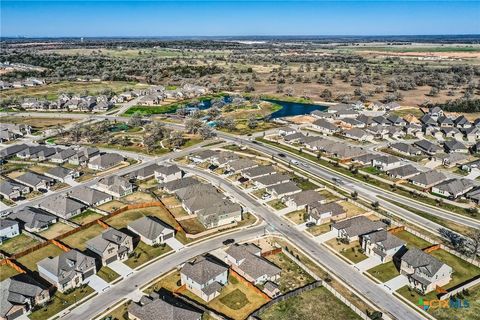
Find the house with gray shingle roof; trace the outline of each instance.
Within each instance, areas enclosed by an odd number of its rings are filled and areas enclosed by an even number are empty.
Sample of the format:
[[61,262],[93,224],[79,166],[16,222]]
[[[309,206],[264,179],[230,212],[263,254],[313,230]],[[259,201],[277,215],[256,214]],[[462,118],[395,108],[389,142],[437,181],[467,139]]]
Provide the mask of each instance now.
[[412,177],[420,172],[417,168],[410,164],[407,165],[398,167],[391,169],[386,172],[389,176],[395,179],[407,179]]
[[30,187],[17,183],[13,181],[8,181],[8,180],[0,183],[0,195],[5,198],[13,201],[24,196],[30,192]]
[[166,240],[175,237],[175,229],[164,222],[158,218],[153,216],[145,216],[141,218],[136,220],[135,220],[128,224],[127,228],[131,231],[140,236],[141,241],[151,246],[153,246],[165,243]]
[[219,201],[212,201],[211,205],[199,210],[197,213],[197,217],[200,223],[202,223],[207,229],[221,226],[236,222],[242,221],[242,214],[243,210],[242,206],[227,199],[223,199]]
[[402,162],[403,161],[399,158],[394,156],[389,155],[386,155],[379,157],[372,160],[372,165],[382,171],[385,171],[401,166]]
[[449,140],[444,142],[444,146],[445,152],[449,153],[454,152],[463,153],[467,153],[469,152],[467,147],[461,142],[457,140]]
[[441,151],[441,148],[437,145],[429,141],[424,139],[425,140],[422,140],[414,142],[414,145],[420,149],[424,152],[429,155],[434,155],[440,151]]
[[88,168],[99,171],[102,170],[107,170],[113,167],[118,165],[122,162],[124,161],[124,157],[122,155],[115,153],[106,153],[101,155],[97,155],[91,158],[88,162]]
[[49,291],[32,278],[23,273],[9,278],[8,278],[0,282],[0,318],[11,320],[30,313],[34,307],[45,304],[50,298]]
[[362,248],[367,256],[372,257],[376,257],[383,263],[391,261],[395,254],[396,254],[405,246],[406,242],[393,235],[385,230],[379,230],[360,236],[360,243]]
[[184,264],[180,271],[181,280],[181,284],[186,286],[186,289],[190,291],[205,301],[208,302],[218,296],[223,286],[227,284],[228,280],[228,267],[222,263],[209,257],[201,256]]
[[472,127],[472,123],[463,115],[462,115],[458,117],[454,120],[454,125],[458,128],[464,128],[464,129]]
[[129,174],[125,175],[126,178],[134,180],[145,180],[154,177],[155,173],[155,170],[159,168],[158,164],[154,163],[141,168],[129,173]]
[[111,195],[116,198],[120,198],[133,193],[134,185],[127,179],[120,176],[114,175],[104,178],[100,179],[93,187],[98,190]]
[[258,163],[252,160],[243,158],[241,159],[236,160],[229,162],[226,166],[227,170],[231,171],[234,173],[244,170],[256,167],[258,166]]
[[312,190],[306,190],[295,194],[283,197],[284,204],[296,210],[300,210],[306,208],[307,205],[316,202],[322,204],[326,203],[326,198],[322,195],[316,191]]
[[417,186],[424,188],[429,188],[443,181],[447,180],[447,179],[446,175],[438,171],[432,170],[431,171],[423,172],[412,177],[408,179],[411,183]]
[[156,293],[152,298],[152,293],[149,298],[145,296],[137,303],[134,302],[129,305],[128,310],[128,319],[145,320],[202,320],[202,312],[186,305],[182,300],[176,299],[173,303],[162,299]]
[[252,179],[272,174],[276,173],[276,171],[274,167],[270,165],[268,165],[263,166],[259,166],[243,170],[241,173],[242,176],[248,179]]
[[203,150],[190,155],[187,158],[196,163],[202,163],[208,161],[219,152],[213,150],[207,149],[208,150]]
[[87,241],[86,244],[87,249],[88,249],[100,257],[103,265],[107,265],[112,262],[117,261],[122,261],[127,259],[129,255],[133,250],[133,238],[125,233],[120,231],[113,228],[109,228],[103,232],[99,235]]
[[387,226],[386,224],[380,221],[373,221],[369,219],[364,216],[357,216],[352,218],[334,223],[330,228],[337,233],[337,237],[346,239],[349,241],[353,241],[357,240],[361,236],[375,231],[384,230]]
[[169,193],[172,193],[178,190],[202,183],[199,180],[192,177],[184,177],[184,178],[176,180],[175,180],[165,183],[160,184],[159,187]]
[[284,183],[272,185],[266,188],[266,192],[271,194],[274,198],[281,198],[287,196],[289,196],[302,191],[302,189],[297,186],[294,182],[290,181]]
[[20,234],[19,228],[19,224],[17,221],[13,220],[6,218],[8,219],[0,219],[0,244],[7,240],[12,238],[15,237]]
[[27,186],[36,191],[47,190],[55,183],[55,179],[38,174],[34,172],[27,172],[13,179],[22,184]]
[[98,148],[92,147],[82,147],[77,150],[76,154],[68,158],[68,162],[71,164],[78,165],[86,165],[90,158],[92,158],[95,156],[99,155],[100,152]]
[[409,286],[425,294],[434,290],[438,287],[442,287],[450,282],[453,270],[450,266],[437,259],[431,255],[426,253],[421,250],[416,248],[411,248],[401,258],[400,273],[408,277],[409,282]]
[[335,125],[334,124],[323,119],[316,119],[312,124],[312,129],[313,129],[326,134],[332,134],[340,131],[340,128],[339,128]]
[[98,206],[113,200],[113,196],[95,189],[87,187],[81,186],[83,187],[78,187],[69,192],[68,195],[71,198],[79,201],[83,203],[88,206]]
[[171,165],[167,166],[161,165],[162,166],[157,166],[157,167],[154,171],[155,178],[156,178],[158,182],[162,183],[166,183],[172,181],[180,179],[183,177],[184,173],[177,165]]
[[296,133],[290,134],[283,137],[284,141],[290,143],[303,143],[303,139],[307,138],[306,137],[303,133],[297,132]]
[[75,178],[79,176],[79,174],[77,171],[63,167],[57,166],[59,167],[54,167],[44,172],[45,177],[46,176],[57,180],[63,182],[70,178]]
[[45,258],[37,263],[37,269],[41,277],[56,287],[61,293],[71,289],[81,286],[84,280],[90,276],[96,274],[96,266],[95,259],[84,254],[79,251],[74,249],[67,252],[62,253],[58,256]]
[[0,157],[4,159],[11,157],[15,155],[19,152],[29,147],[25,144],[17,144],[15,145],[8,146],[0,150]]
[[295,133],[298,132],[295,129],[287,126],[279,128],[278,127],[277,131],[280,136],[283,136]]
[[389,145],[389,149],[390,148],[396,152],[406,155],[411,156],[417,156],[422,154],[422,151],[413,145],[402,142],[397,142],[399,143],[394,143]]
[[352,129],[344,130],[343,132],[344,136],[351,139],[361,141],[373,140],[373,135],[368,133],[364,130],[357,128],[350,128]]
[[231,265],[232,269],[249,281],[255,284],[265,283],[267,281],[277,281],[280,276],[282,270],[271,262],[261,256],[261,249],[257,246],[251,243],[246,243],[244,244],[235,244],[231,246],[225,251],[226,255],[225,259],[227,264]]
[[455,199],[465,194],[469,191],[473,189],[475,185],[471,180],[462,178],[463,179],[452,179],[444,181],[432,187],[432,193],[436,194],[453,199]]
[[56,195],[43,200],[39,205],[40,208],[55,215],[65,219],[69,219],[81,213],[86,206],[79,202],[69,198],[64,195]]
[[73,150],[75,149],[68,148],[67,149],[61,150],[56,153],[49,158],[49,161],[55,163],[64,163],[68,161],[68,159],[77,154],[77,151]]
[[9,215],[9,218],[13,219],[19,222],[21,228],[26,230],[30,232],[39,232],[48,229],[49,226],[57,222],[58,218],[38,208],[28,206],[20,210]]
[[252,181],[257,188],[264,188],[278,184],[285,183],[291,180],[290,176],[285,174],[281,174],[277,173],[278,174],[273,174],[264,176],[257,178],[252,179]]
[[312,222],[318,225],[328,222],[332,220],[338,220],[342,219],[346,217],[346,212],[342,206],[335,202],[325,203],[321,201],[317,201],[309,204],[306,207],[307,222]]

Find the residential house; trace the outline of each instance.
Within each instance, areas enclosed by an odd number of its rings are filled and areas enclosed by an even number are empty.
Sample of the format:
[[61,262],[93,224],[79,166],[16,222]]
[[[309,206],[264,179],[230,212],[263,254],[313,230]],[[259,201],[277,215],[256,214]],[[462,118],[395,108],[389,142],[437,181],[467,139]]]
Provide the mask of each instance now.
[[432,170],[431,171],[423,172],[412,177],[408,179],[411,183],[417,186],[427,189],[443,181],[447,180],[447,176],[442,173],[438,171]]
[[449,140],[444,142],[444,146],[445,152],[450,153],[452,152],[467,153],[469,152],[468,148],[461,142],[457,140]]
[[382,171],[386,171],[398,167],[402,165],[402,161],[400,158],[393,156],[389,155],[385,155],[374,159],[372,161],[372,165]]
[[109,228],[103,232],[99,235],[87,241],[86,244],[87,249],[88,249],[100,257],[103,265],[107,265],[115,261],[121,261],[126,260],[131,252],[133,252],[133,238],[125,233],[120,231],[113,228]]
[[78,150],[77,150],[76,154],[68,158],[68,162],[71,164],[76,165],[87,165],[88,161],[92,158],[100,154],[100,152],[98,148],[92,147],[82,147]]
[[203,150],[193,154],[189,155],[188,158],[189,159],[195,163],[199,164],[210,160],[213,156],[215,156],[218,152],[213,150],[207,149],[208,150]]
[[438,125],[442,128],[446,128],[453,127],[454,125],[454,123],[452,119],[443,115],[444,116],[439,116],[437,120]]
[[242,171],[241,174],[244,178],[251,179],[257,178],[268,175],[276,173],[276,172],[275,168],[271,165],[266,165],[264,166],[259,166],[247,169]]
[[52,225],[58,221],[57,217],[46,212],[38,208],[28,206],[20,210],[9,215],[9,218],[15,220],[19,223],[21,229],[24,229],[29,232],[40,232],[45,230]]
[[285,174],[281,174],[277,173],[278,174],[273,174],[264,176],[257,178],[252,179],[253,183],[257,188],[262,189],[271,186],[288,182],[292,179],[291,178],[290,176]]
[[228,267],[227,267],[211,258],[202,256],[184,264],[180,271],[181,284],[186,286],[186,289],[190,291],[205,301],[208,302],[217,297],[224,285],[226,285],[228,281]]
[[0,244],[7,240],[15,237],[19,235],[20,233],[19,228],[19,224],[17,221],[13,220],[6,218],[8,219],[0,219]]
[[155,171],[160,167],[158,164],[154,163],[141,168],[129,173],[129,174],[125,175],[126,178],[133,180],[145,180],[151,178],[155,176]]
[[476,143],[474,142],[480,143],[480,128],[478,127],[473,127],[473,126],[468,128],[462,129],[461,130],[465,137],[469,142]]
[[30,192],[30,188],[27,186],[11,181],[6,180],[0,183],[0,194],[3,198],[8,199],[14,201],[18,199],[23,197]]
[[153,246],[165,243],[165,241],[169,239],[174,238],[175,234],[175,229],[162,221],[156,217],[150,216],[145,216],[136,220],[135,220],[128,224],[127,229],[139,235],[141,240],[148,245]]
[[201,183],[199,180],[192,177],[187,177],[180,179],[171,181],[166,183],[160,184],[159,187],[160,188],[169,193],[173,193],[178,190]]
[[167,301],[160,298],[158,294],[152,293],[149,297],[143,296],[138,303],[132,302],[128,307],[128,319],[135,320],[201,320],[203,313],[185,304],[182,300],[178,299],[171,301],[171,298]]
[[387,118],[387,119],[392,125],[396,126],[400,126],[402,127],[407,125],[407,122],[402,118],[396,115],[389,115]]
[[88,163],[88,168],[92,169],[93,170],[102,171],[107,170],[113,167],[118,165],[122,162],[124,161],[124,157],[122,155],[115,153],[105,153],[107,154],[97,155],[90,159]]
[[308,204],[316,203],[325,204],[327,200],[324,196],[317,192],[313,190],[305,190],[285,197],[283,198],[284,204],[291,208],[295,210],[301,210],[306,208]]
[[334,113],[327,112],[318,110],[314,110],[309,114],[315,118],[320,119],[333,119],[334,117]]
[[419,291],[423,294],[426,294],[434,290],[438,287],[446,286],[451,280],[452,273],[453,271],[451,267],[432,256],[416,248],[410,248],[401,258],[400,273],[408,277],[409,286]]
[[444,114],[443,110],[439,107],[436,106],[434,107],[429,108],[429,110],[427,114],[434,118],[435,120],[442,116],[444,116]]
[[363,141],[370,141],[374,139],[373,135],[368,133],[365,131],[361,129],[356,128],[352,128],[352,129],[345,130],[343,133],[346,137],[354,140]]
[[334,124],[323,119],[316,119],[312,124],[312,129],[316,130],[325,134],[332,134],[340,131],[340,128],[339,128],[335,125]]
[[398,167],[391,169],[386,172],[388,176],[389,176],[395,179],[407,179],[412,177],[420,173],[420,171],[414,166],[410,164],[407,165]]
[[429,155],[434,155],[440,151],[441,149],[439,146],[427,140],[422,140],[414,142],[414,145],[424,152]]
[[397,254],[407,243],[385,230],[380,230],[365,234],[360,237],[361,246],[366,255],[370,257],[376,257],[383,263],[391,261],[395,254]]
[[380,221],[373,221],[364,216],[357,216],[349,219],[336,222],[331,226],[331,230],[336,232],[338,238],[343,238],[349,241],[353,241],[358,240],[360,236],[377,231],[386,229],[387,225]]
[[227,163],[226,167],[228,171],[230,171],[234,173],[251,168],[258,166],[258,165],[259,164],[252,160],[248,159],[240,159]]
[[442,196],[447,197],[451,199],[455,199],[465,194],[469,191],[473,189],[475,185],[470,179],[452,179],[444,181],[432,187],[432,193],[441,195]]
[[443,166],[450,168],[460,164],[468,163],[469,155],[464,153],[460,153],[452,152],[454,153],[440,154],[439,154],[434,157],[438,160],[441,160]]
[[371,119],[376,123],[377,126],[389,126],[391,123],[388,119],[383,116],[376,116]]
[[1,291],[0,292],[0,319],[10,320],[17,319],[30,313],[34,307],[41,306],[47,303],[50,298],[49,291],[43,287],[35,280],[25,274],[21,274],[8,278],[0,282]]
[[297,186],[294,182],[290,181],[284,183],[272,185],[266,188],[266,192],[271,194],[272,196],[276,198],[280,198],[298,193],[302,191],[302,189]]
[[40,276],[41,277],[56,287],[62,293],[82,285],[83,281],[97,272],[95,259],[84,254],[77,250],[74,249],[67,252],[63,252],[59,256],[53,257],[47,257],[37,263],[37,269]]
[[42,201],[39,205],[40,208],[55,215],[65,219],[69,219],[81,213],[86,207],[85,205],[79,202],[69,198],[64,195],[55,195]]
[[417,156],[422,154],[422,151],[413,145],[402,142],[397,142],[399,143],[393,143],[389,145],[389,148],[401,154],[409,156]]
[[346,218],[346,212],[342,206],[337,203],[333,202],[328,203],[324,203],[324,201],[318,201],[308,204],[306,207],[307,222],[312,222],[318,225],[334,220],[338,220]]
[[252,283],[255,284],[262,284],[268,281],[276,282],[279,278],[281,273],[281,269],[266,259],[261,256],[261,249],[257,246],[251,243],[246,243],[244,244],[235,244],[231,246],[225,251],[226,255],[225,261],[232,267],[232,269],[236,272]]
[[77,154],[77,151],[73,149],[69,148],[68,148],[57,152],[49,158],[49,161],[55,163],[64,163],[68,161],[68,159],[72,157]]
[[296,133],[297,131],[294,129],[290,127],[287,126],[285,127],[278,128],[278,135],[283,136],[284,136]]
[[112,195],[100,191],[89,187],[81,186],[74,189],[67,194],[71,198],[79,201],[90,207],[98,206],[113,200]]
[[178,166],[174,165],[170,165],[168,166],[158,166],[155,170],[154,174],[157,181],[161,183],[167,183],[175,180],[180,179],[183,177],[184,173]]
[[447,128],[442,128],[441,130],[445,138],[452,138],[458,140],[462,140],[463,138],[463,133],[458,129],[454,127],[449,127]]
[[14,145],[8,146],[0,150],[0,157],[4,159],[7,159],[28,148],[29,147],[25,144],[16,144]]
[[306,137],[303,133],[298,132],[296,133],[290,134],[283,137],[284,141],[290,143],[302,143],[303,141]]
[[468,192],[465,196],[468,199],[472,201],[478,205],[480,204],[480,187],[478,187]]
[[211,205],[200,209],[197,213],[197,218],[202,225],[207,229],[221,226],[229,224],[238,222],[242,220],[242,214],[243,210],[242,206],[227,199],[223,199],[219,201],[215,200],[212,201]]
[[55,179],[42,175],[32,172],[27,172],[13,179],[16,181],[31,188],[33,190],[38,191],[47,190],[55,183]]
[[362,165],[371,165],[373,160],[382,156],[383,155],[378,154],[369,153],[365,154],[358,156],[352,158],[352,162],[361,164]]
[[71,169],[66,169],[68,168],[57,166],[59,167],[55,167],[51,168],[44,172],[45,177],[46,176],[62,182],[66,182],[66,180],[71,179],[78,177],[79,177],[79,172]]
[[350,109],[346,109],[348,110],[340,110],[336,112],[335,113],[334,115],[336,119],[355,118],[359,116],[359,112],[355,111],[357,110]]
[[[340,124],[345,127],[350,128],[365,128],[366,126],[366,124],[365,123],[354,118],[344,118],[340,120]],[[335,132],[337,132],[336,130]]]
[[425,114],[420,118],[420,122],[425,126],[437,126],[437,118],[433,117],[429,114]]
[[211,162],[214,165],[222,168],[226,166],[228,164],[241,159],[240,156],[232,152],[228,151],[221,151],[212,157]]
[[94,188],[107,194],[111,195],[116,198],[120,198],[133,193],[134,185],[125,178],[117,175],[110,176],[100,179],[94,187]]
[[462,115],[458,117],[454,120],[454,123],[455,127],[460,128],[466,129],[472,127],[472,123],[463,115]]

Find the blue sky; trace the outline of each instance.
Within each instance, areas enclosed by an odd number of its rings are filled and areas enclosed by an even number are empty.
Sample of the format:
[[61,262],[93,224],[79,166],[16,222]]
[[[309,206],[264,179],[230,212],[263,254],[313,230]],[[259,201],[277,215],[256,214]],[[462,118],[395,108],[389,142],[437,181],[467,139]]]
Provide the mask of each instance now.
[[48,36],[52,37],[65,36],[192,36],[246,35],[385,35],[452,34],[480,34],[480,1],[292,1],[104,1],[9,1],[1,0],[1,36]]

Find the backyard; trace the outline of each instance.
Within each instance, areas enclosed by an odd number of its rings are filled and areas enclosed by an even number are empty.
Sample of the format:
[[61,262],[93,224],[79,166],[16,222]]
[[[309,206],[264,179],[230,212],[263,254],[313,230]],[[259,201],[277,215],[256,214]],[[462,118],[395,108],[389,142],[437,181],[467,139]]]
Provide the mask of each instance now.
[[0,266],[0,281],[2,281],[6,279],[16,275],[20,273],[13,268],[8,265],[5,264]]
[[306,285],[313,282],[314,280],[309,274],[305,272],[302,268],[283,253],[278,254],[265,257],[274,264],[282,269],[281,277],[276,281],[279,286],[280,292],[285,293],[294,290],[298,288]]
[[479,268],[456,256],[442,249],[438,249],[440,250],[435,250],[429,253],[433,256],[448,265],[451,266],[453,270],[452,279],[449,284],[444,287],[447,289],[451,288],[468,280],[476,276],[480,275],[480,268]]
[[176,221],[164,208],[160,207],[151,207],[149,208],[145,208],[129,210],[107,219],[106,222],[113,227],[120,229],[125,227],[131,222],[140,218],[144,216],[155,216],[167,224],[173,227],[177,227],[179,225]]
[[425,248],[432,245],[431,243],[416,236],[409,232],[404,230],[397,233],[394,233],[395,236],[407,242],[407,246],[410,247],[415,247],[421,249]]
[[64,252],[59,248],[52,244],[46,246],[32,252],[18,259],[17,258],[17,262],[24,266],[32,271],[37,271],[36,263],[45,258],[50,257],[54,257],[59,255]]
[[0,245],[0,250],[1,250],[9,254],[11,254],[18,253],[36,245],[40,243],[36,240],[24,234],[21,234],[5,241]]
[[61,222],[58,222],[48,227],[48,229],[39,233],[39,235],[47,239],[52,239],[57,237],[69,231],[75,229],[69,225],[66,224]]
[[260,319],[267,320],[316,319],[343,320],[347,319],[352,320],[361,318],[326,289],[323,287],[319,287],[312,290],[304,292],[299,295],[275,304],[260,314]]
[[86,242],[91,239],[102,233],[105,229],[98,224],[94,224],[94,225],[79,231],[60,240],[70,247],[82,250],[86,249]]

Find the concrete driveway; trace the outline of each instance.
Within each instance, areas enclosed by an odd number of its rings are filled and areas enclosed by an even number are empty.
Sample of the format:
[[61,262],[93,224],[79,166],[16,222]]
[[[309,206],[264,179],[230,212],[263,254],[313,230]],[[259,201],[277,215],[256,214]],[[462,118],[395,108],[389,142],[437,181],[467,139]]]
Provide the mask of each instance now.
[[171,238],[165,241],[165,243],[169,246],[175,251],[177,251],[183,248],[185,246],[182,243],[175,238]]
[[88,284],[89,286],[95,290],[95,291],[100,293],[105,291],[109,289],[111,285],[97,275],[93,275],[84,280],[84,283]]
[[129,267],[122,262],[120,261],[115,261],[111,263],[108,266],[122,277],[127,277],[133,274],[134,270]]
[[407,277],[403,275],[400,275],[388,281],[383,284],[384,289],[392,293],[397,290],[406,285],[408,285],[408,279]]
[[337,236],[337,232],[332,230],[326,233],[320,235],[316,237],[315,236],[315,241],[322,243],[335,238]]
[[361,272],[368,270],[382,263],[378,257],[370,257],[354,265],[355,269],[359,270]]

